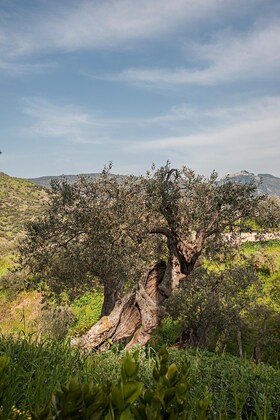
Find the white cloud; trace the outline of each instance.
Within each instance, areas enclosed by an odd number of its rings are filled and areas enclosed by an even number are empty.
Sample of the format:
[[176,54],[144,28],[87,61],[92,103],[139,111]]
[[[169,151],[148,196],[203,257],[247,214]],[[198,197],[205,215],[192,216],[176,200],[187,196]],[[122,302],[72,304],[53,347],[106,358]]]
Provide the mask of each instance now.
[[124,81],[130,83],[160,86],[169,85],[195,84],[204,85],[214,85],[226,82],[238,80],[251,80],[255,78],[267,78],[269,75],[278,74],[280,70],[280,26],[273,23],[246,33],[232,34],[225,33],[217,35],[212,43],[202,44],[191,44],[189,52],[197,62],[201,63],[195,68],[182,67],[173,69],[151,68],[146,69],[132,68],[127,69],[117,75],[108,75],[108,80]]
[[264,2],[264,0],[248,0],[245,7],[242,0],[176,0],[143,0],[139,2],[132,0],[104,0],[100,1],[80,0],[79,2],[73,1],[63,2],[45,2],[41,4],[42,8],[38,11],[26,10],[22,9],[19,14],[16,10],[9,19],[5,19],[0,36],[0,49],[11,57],[19,56],[36,52],[41,52],[45,49],[60,49],[68,51],[74,51],[82,49],[90,50],[104,48],[112,48],[133,43],[139,40],[145,40],[171,33],[181,28],[188,32],[199,22],[206,20],[208,24],[212,19],[216,20],[227,15],[235,15],[239,10],[250,9]]
[[185,132],[191,126],[191,131],[197,131],[208,132],[213,127],[218,127],[222,128],[227,127],[232,124],[239,124],[245,122],[250,123],[256,120],[265,120],[269,118],[278,118],[280,111],[280,96],[264,96],[239,104],[228,106],[218,107],[209,107],[195,106],[185,103],[174,106],[166,113],[143,118],[131,118],[105,119],[101,120],[105,126],[117,127],[118,126],[131,126],[145,129],[150,127],[159,128],[166,128],[172,131],[178,131]]
[[187,147],[224,147],[230,144],[238,147],[241,149],[247,149],[249,145],[254,146],[261,146],[262,149],[268,148],[272,145],[275,145],[274,154],[278,150],[279,140],[280,122],[279,118],[275,117],[270,118],[268,117],[262,121],[246,122],[233,124],[225,128],[221,128],[217,127],[206,132],[198,133],[185,136],[168,137],[146,141],[137,144],[131,145],[130,149],[138,151],[160,150],[167,149],[179,151]]
[[[129,166],[140,172],[139,160],[146,161],[148,166],[152,163],[146,160],[148,156],[150,160],[161,158],[163,162],[170,158],[176,166],[187,164],[199,172],[208,173],[214,168],[222,174],[242,169],[246,169],[257,172],[265,172],[277,174],[279,166],[280,96],[260,98],[244,103],[226,107],[206,108],[199,107],[195,108],[185,104],[171,108],[166,114],[153,116],[149,118],[127,118],[119,119],[98,117],[91,112],[72,105],[56,105],[38,98],[26,99],[24,103],[24,112],[30,119],[30,124],[21,129],[21,134],[26,138],[47,139],[54,139],[83,144],[95,144],[104,145],[104,150],[108,151],[106,144],[110,144],[111,153],[112,147],[131,162]],[[127,165],[123,164],[117,168],[119,172],[124,171]],[[167,135],[162,137],[158,134],[163,128]],[[133,156],[137,156],[137,161],[133,166],[134,160]],[[189,124],[190,120],[193,124],[190,130]]]
[[[186,164],[203,173],[208,173],[215,168],[222,174],[242,169],[247,169],[258,172],[278,173],[280,153],[279,146],[280,118],[280,97],[267,97],[249,103],[225,108],[207,109],[197,109],[196,116],[197,129],[187,135],[170,136],[153,138],[139,142],[126,145],[126,150],[139,154],[157,154],[163,156],[172,156],[172,163],[176,165]],[[174,124],[178,128],[178,120],[174,119]],[[177,115],[181,115],[179,107]],[[180,130],[183,132],[183,125]]]
[[5,61],[0,61],[0,72],[1,70],[7,73],[11,76],[19,76],[33,74],[41,74],[53,69],[54,69],[58,66],[56,62],[34,63],[23,62],[19,62],[16,60],[10,60]]
[[82,144],[103,142],[108,140],[107,136],[100,133],[100,130],[103,126],[103,122],[94,118],[94,116],[73,105],[56,105],[40,98],[31,98],[23,100],[23,110],[24,114],[31,118],[31,123],[20,130],[22,135],[29,137],[44,138],[50,138],[65,139],[71,142],[74,142]]
[[[88,111],[71,104],[58,105],[41,98],[27,98],[23,100],[23,113],[31,118],[31,123],[22,130],[25,134],[43,137],[66,137],[70,140],[80,142],[87,142],[90,135],[92,141],[99,134],[102,138],[109,137],[113,138],[118,129],[126,138],[125,130],[134,130],[137,126],[137,135],[142,134],[143,139],[147,131],[164,128],[170,133],[178,132],[185,135],[175,136],[171,135],[159,140],[155,139],[131,146],[131,148],[150,149],[161,147],[167,147],[171,143],[177,146],[184,145],[185,141],[195,139],[193,144],[208,142],[212,132],[216,135],[217,131],[226,133],[228,129],[236,126],[243,127],[252,127],[257,123],[263,124],[268,121],[277,121],[280,111],[280,96],[267,96],[244,103],[226,107],[195,107],[185,103],[173,107],[165,114],[148,117],[118,118],[102,117],[95,115],[92,111]],[[186,128],[191,135],[186,136]]]
[[251,122],[257,120],[262,120],[273,117],[277,118],[280,111],[280,96],[263,96],[248,101],[244,101],[240,104],[228,106],[212,107],[205,108],[199,107],[192,107],[187,104],[183,104],[172,108],[169,113],[161,117],[160,117],[163,121],[168,120],[176,122],[180,119],[182,121],[190,119],[196,123],[198,127],[202,128],[206,126],[207,130],[210,120],[212,125],[218,125],[227,126],[233,123]]

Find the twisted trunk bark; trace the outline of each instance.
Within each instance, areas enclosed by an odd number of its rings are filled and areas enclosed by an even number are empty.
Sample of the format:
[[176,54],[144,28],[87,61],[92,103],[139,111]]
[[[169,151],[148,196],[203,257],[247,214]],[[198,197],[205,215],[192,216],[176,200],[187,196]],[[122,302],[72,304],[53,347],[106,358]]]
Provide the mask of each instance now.
[[108,316],[104,316],[94,325],[90,328],[88,332],[74,342],[83,348],[94,348],[106,345],[108,341],[113,342],[125,339],[129,339],[126,349],[130,348],[136,344],[145,345],[149,339],[152,331],[159,325],[163,315],[162,304],[171,294],[173,290],[179,286],[180,281],[191,273],[199,257],[200,257],[204,239],[203,235],[199,235],[192,242],[185,242],[178,239],[176,235],[166,228],[153,228],[150,233],[156,233],[163,234],[167,239],[167,244],[169,251],[169,259],[167,264],[161,260],[148,267],[140,280],[131,292],[127,294],[121,299],[117,301],[112,311]]
[[173,289],[177,287],[182,276],[179,269],[179,266],[175,259],[171,259],[167,264],[163,261],[159,261],[155,263],[146,270],[141,279],[134,289],[117,302],[113,310],[108,316],[104,316],[94,325],[90,329],[87,333],[80,337],[76,343],[83,348],[95,348],[107,344],[109,339],[113,342],[127,338],[131,338],[126,346],[127,350],[136,344],[144,345],[149,340],[151,333],[159,324],[163,315],[162,302],[169,297]]

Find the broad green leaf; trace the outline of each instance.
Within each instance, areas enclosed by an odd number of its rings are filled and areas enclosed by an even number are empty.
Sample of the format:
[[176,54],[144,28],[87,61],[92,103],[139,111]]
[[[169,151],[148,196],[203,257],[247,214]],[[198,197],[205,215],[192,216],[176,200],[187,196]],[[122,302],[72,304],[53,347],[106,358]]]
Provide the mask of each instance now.
[[132,413],[131,412],[130,407],[129,407],[124,411],[122,412],[120,416],[120,420],[134,420],[134,417]]
[[129,354],[128,353],[126,357],[123,361],[122,366],[122,370],[125,375],[125,378],[131,378],[133,377],[137,374],[138,370],[138,366],[136,362],[135,364],[135,360],[134,362]]
[[176,392],[176,388],[174,387],[167,389],[165,393],[164,400],[167,405],[174,397]]
[[124,399],[124,395],[120,385],[117,385],[113,387],[111,394],[112,402],[115,407],[120,411],[124,409],[125,405]]
[[124,401],[127,403],[133,403],[140,395],[142,391],[143,387],[144,384],[141,382],[128,382],[124,384],[123,389]]
[[170,383],[171,383],[176,379],[178,372],[176,365],[174,363],[172,364],[168,367],[168,372],[167,370],[166,376]]

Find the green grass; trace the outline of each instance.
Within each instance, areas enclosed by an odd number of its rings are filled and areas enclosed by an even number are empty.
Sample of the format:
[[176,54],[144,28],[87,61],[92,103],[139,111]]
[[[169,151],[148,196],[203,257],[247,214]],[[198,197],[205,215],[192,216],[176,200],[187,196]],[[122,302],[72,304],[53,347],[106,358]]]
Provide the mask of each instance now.
[[103,293],[96,291],[92,292],[94,293],[87,292],[81,297],[75,300],[70,306],[73,312],[76,317],[77,321],[74,326],[70,328],[69,333],[70,336],[77,334],[80,334],[90,328],[93,324],[97,322],[100,316],[103,300]]
[[[13,405],[22,410],[38,410],[46,403],[51,394],[57,388],[59,383],[65,383],[73,376],[78,377],[82,382],[92,380],[96,383],[103,384],[108,382],[117,383],[120,372],[120,365],[125,352],[114,347],[106,352],[84,353],[72,347],[66,342],[61,343],[53,340],[38,341],[35,337],[22,335],[16,339],[12,337],[0,337],[0,355],[6,354],[10,359],[10,364],[7,374],[7,381],[8,385],[5,389],[3,404],[3,418],[8,419]],[[184,362],[188,361],[190,367],[189,378],[189,402],[194,405],[196,400],[206,398],[210,401],[213,409],[211,418],[216,419],[257,418],[261,419],[266,417],[257,417],[258,408],[263,416],[265,411],[268,419],[276,419],[280,412],[280,370],[263,364],[256,365],[249,361],[241,361],[234,357],[226,355],[217,356],[213,353],[191,349],[187,350],[178,350],[170,347],[170,363],[176,363],[179,372]],[[140,367],[138,378],[148,388],[152,383],[152,373],[155,361],[155,351],[151,348],[147,347],[140,350]]]

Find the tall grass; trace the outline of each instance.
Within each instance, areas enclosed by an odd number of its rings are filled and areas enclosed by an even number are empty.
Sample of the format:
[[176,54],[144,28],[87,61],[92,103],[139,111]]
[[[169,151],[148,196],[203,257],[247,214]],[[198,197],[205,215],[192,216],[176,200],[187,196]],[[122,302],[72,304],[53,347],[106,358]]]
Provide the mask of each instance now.
[[51,393],[57,386],[59,382],[66,382],[73,375],[79,375],[83,370],[84,363],[82,354],[77,350],[72,348],[66,343],[59,343],[53,340],[43,341],[39,342],[34,336],[27,336],[23,335],[15,339],[12,337],[1,337],[0,342],[0,354],[5,354],[10,357],[9,373],[9,385],[5,393],[3,406],[4,410],[3,415],[5,419],[8,414],[13,404],[24,410],[30,408],[37,409],[43,405]]
[[[59,384],[68,382],[73,375],[83,382],[93,381],[99,384],[110,382],[116,383],[120,374],[120,363],[124,355],[124,351],[116,346],[107,352],[84,353],[73,347],[67,342],[58,342],[54,340],[39,341],[33,336],[21,336],[16,338],[0,336],[0,356],[6,354],[10,359],[7,382],[9,384],[4,393],[2,419],[8,419],[11,414],[12,406],[25,410],[37,411],[44,406]],[[194,350],[178,350],[170,347],[170,363],[174,363],[180,368],[187,360],[190,367],[189,381],[190,393],[189,398],[191,404],[195,405],[196,400],[205,398],[212,403],[212,419],[258,419],[262,418],[275,419],[279,417],[280,409],[280,370],[263,364],[256,365],[249,361],[242,361],[234,357],[226,355],[219,356],[213,353]],[[156,353],[152,348],[148,347],[140,350],[140,363],[139,378],[148,388],[152,383],[152,374]]]

